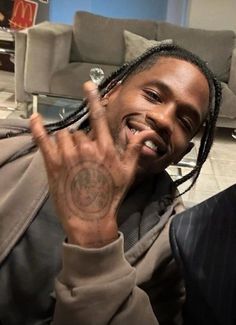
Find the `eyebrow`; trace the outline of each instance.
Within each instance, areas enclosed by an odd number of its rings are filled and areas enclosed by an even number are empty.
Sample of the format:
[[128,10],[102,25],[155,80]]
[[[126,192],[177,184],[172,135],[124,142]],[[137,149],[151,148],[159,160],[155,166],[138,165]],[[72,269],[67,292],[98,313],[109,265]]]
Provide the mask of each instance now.
[[[185,112],[190,112],[194,119],[196,119],[199,125],[200,125],[203,123],[201,114],[200,113],[198,109],[193,105],[185,103],[181,103],[177,102],[177,107],[179,107]],[[165,96],[170,96],[174,97],[174,93],[170,87],[165,83],[161,81],[157,80],[154,80],[149,83],[149,84],[159,89],[163,92]]]

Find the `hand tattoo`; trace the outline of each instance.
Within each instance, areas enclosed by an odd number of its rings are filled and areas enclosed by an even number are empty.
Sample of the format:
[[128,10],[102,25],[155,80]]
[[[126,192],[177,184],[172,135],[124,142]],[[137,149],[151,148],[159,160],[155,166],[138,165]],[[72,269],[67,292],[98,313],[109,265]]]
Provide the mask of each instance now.
[[73,216],[77,216],[82,219],[90,220],[91,221],[100,219],[107,215],[112,203],[114,192],[114,186],[112,176],[108,170],[102,165],[92,161],[84,161],[76,166],[69,170],[65,178],[65,203]]

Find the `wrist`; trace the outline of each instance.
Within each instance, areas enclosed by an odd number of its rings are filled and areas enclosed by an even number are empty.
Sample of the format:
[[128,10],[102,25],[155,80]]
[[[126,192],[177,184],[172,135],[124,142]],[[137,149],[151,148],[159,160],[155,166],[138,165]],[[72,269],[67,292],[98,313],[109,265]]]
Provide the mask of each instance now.
[[85,248],[99,248],[107,245],[115,241],[119,236],[118,231],[118,227],[116,222],[110,222],[110,220],[105,220],[101,221],[93,222],[88,222],[84,221],[79,223],[81,225],[78,227],[68,227],[67,231],[66,231],[69,244],[78,245]]

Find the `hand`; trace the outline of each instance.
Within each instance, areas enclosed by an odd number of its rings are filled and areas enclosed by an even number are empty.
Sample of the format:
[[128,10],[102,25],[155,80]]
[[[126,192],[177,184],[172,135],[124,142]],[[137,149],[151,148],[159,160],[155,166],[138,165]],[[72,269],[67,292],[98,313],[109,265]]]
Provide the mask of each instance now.
[[134,180],[140,151],[144,142],[153,131],[146,131],[138,133],[127,146],[126,150],[121,154],[115,147],[109,128],[104,107],[101,105],[96,87],[92,82],[88,82],[83,86],[88,99],[90,110],[90,124],[93,131],[92,139],[82,131],[71,133],[66,129],[56,132],[55,138],[49,136],[43,126],[41,117],[37,114],[31,116],[31,127],[34,138],[42,152],[47,172],[50,190],[59,216],[70,243],[77,244],[86,247],[98,247],[106,245],[117,238],[118,232],[116,219],[118,209],[126,192]]

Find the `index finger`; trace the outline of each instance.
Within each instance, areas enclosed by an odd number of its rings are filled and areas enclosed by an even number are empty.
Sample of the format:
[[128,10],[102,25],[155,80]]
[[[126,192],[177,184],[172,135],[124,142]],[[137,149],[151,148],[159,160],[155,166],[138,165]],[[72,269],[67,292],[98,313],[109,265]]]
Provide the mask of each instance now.
[[95,137],[98,141],[102,143],[106,143],[109,141],[113,141],[111,135],[106,116],[106,111],[104,107],[102,106],[99,95],[97,87],[93,82],[89,81],[84,84],[84,90],[87,97],[90,105],[89,109],[90,113],[90,123],[95,135]]

